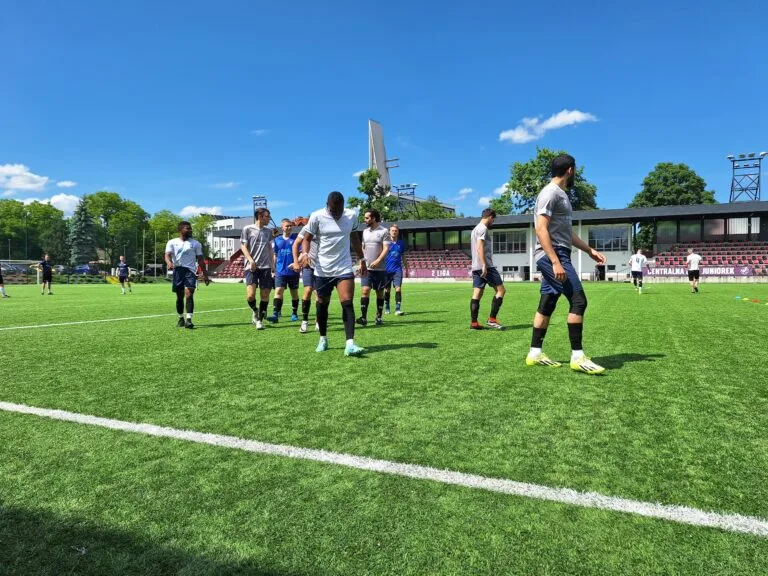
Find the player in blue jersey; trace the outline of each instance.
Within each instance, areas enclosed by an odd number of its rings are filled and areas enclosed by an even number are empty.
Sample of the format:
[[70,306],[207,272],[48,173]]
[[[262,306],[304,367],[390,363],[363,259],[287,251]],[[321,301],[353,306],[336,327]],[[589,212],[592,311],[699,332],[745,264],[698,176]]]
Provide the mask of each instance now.
[[402,297],[402,286],[403,276],[406,271],[405,253],[406,249],[405,241],[399,238],[399,226],[392,224],[389,229],[391,240],[386,260],[387,285],[385,291],[385,314],[390,314],[391,289],[394,285],[395,291],[395,315],[402,315],[401,307]]
[[41,295],[45,294],[46,283],[48,290],[48,295],[52,295],[52,283],[53,267],[49,256],[46,252],[43,258],[38,265],[42,275]]
[[129,278],[129,274],[130,270],[128,264],[126,263],[125,256],[120,255],[119,259],[119,263],[117,265],[118,278],[120,282],[121,288],[121,292],[124,296],[126,293],[126,284],[129,293],[132,293],[132,287]]
[[298,321],[298,309],[299,297],[298,293],[299,273],[293,266],[294,261],[292,249],[297,237],[296,233],[291,235],[292,222],[285,218],[281,220],[282,234],[273,241],[275,264],[275,296],[273,302],[273,314],[267,319],[276,323],[281,315],[284,291],[287,286],[290,290],[292,301],[292,309],[291,322]]

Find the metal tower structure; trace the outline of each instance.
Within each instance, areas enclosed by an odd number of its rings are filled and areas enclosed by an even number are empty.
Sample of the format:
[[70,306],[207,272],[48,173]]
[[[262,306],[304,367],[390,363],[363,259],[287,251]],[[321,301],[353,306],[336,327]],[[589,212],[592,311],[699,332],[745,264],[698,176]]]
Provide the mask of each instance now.
[[762,152],[758,154],[751,152],[752,153],[730,154],[726,157],[732,162],[732,168],[733,172],[731,185],[730,202],[738,202],[743,196],[745,201],[760,201],[760,184],[761,164],[762,160],[768,153]]

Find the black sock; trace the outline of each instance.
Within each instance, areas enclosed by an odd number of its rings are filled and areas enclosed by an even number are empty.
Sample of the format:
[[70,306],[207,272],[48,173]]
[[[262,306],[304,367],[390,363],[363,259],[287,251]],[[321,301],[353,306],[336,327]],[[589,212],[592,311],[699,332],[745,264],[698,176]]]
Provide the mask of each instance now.
[[190,295],[190,296],[186,298],[186,310],[187,314],[192,314],[194,310],[194,299],[193,295]]
[[328,315],[328,304],[318,302],[316,305],[316,309],[317,321],[319,328],[320,336],[326,336],[327,331]]
[[493,298],[492,303],[490,316],[495,319],[503,302],[503,297],[497,296]]
[[282,298],[274,298],[273,303],[273,309],[276,315],[280,313],[282,308],[283,300]]
[[641,280],[639,280],[639,286],[641,289],[643,285],[643,281]]
[[268,301],[263,300],[259,302],[259,319],[262,320],[266,317],[268,305]]
[[345,334],[347,340],[354,338],[355,320],[352,300],[346,300],[341,302],[344,322]]
[[385,292],[385,298],[386,306],[389,307],[390,305],[390,300],[391,292],[392,291],[388,290],[386,291]]
[[471,322],[476,323],[478,316],[480,304],[480,299],[471,299],[470,304]]
[[292,311],[293,315],[297,315],[299,301],[298,299],[292,299]]
[[531,343],[531,347],[536,348],[542,348],[544,339],[546,335],[547,328],[539,328],[533,327],[533,333]]
[[402,295],[400,291],[396,291],[395,296],[395,298],[396,304],[400,304],[402,299]]
[[384,300],[382,299],[378,299],[378,297],[376,301],[377,311],[377,318],[381,318],[383,310]]
[[302,300],[302,311],[303,319],[304,321],[308,321],[309,312],[311,307],[311,300]]
[[247,302],[250,308],[255,312],[257,311],[257,307],[255,298],[252,300],[247,299]]
[[184,310],[184,298],[183,293],[177,293],[176,308],[177,314],[182,317]]
[[367,312],[370,300],[370,297],[361,297],[361,317],[363,318],[367,318]]
[[582,341],[583,323],[568,323],[568,328],[569,338],[572,350],[582,350]]

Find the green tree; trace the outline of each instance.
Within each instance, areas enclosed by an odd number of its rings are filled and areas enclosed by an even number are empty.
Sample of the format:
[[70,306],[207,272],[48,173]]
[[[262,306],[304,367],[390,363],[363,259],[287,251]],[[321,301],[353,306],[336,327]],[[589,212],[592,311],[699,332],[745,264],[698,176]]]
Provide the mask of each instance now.
[[[676,164],[668,162],[664,162],[659,164],[644,178],[641,191],[635,195],[628,207],[635,208],[684,205],[713,204],[717,203],[713,190],[706,190],[707,185],[704,179],[688,166],[682,163]],[[652,249],[655,241],[654,227],[652,223],[642,223],[635,239],[635,248]]]
[[454,214],[444,208],[436,196],[428,196],[426,200],[409,206],[397,217],[401,220],[430,220],[455,218]]
[[162,210],[155,213],[148,221],[148,228],[146,235],[145,245],[147,249],[146,258],[148,262],[162,262],[166,244],[169,239],[178,236],[178,223],[183,219],[169,210]]
[[41,248],[41,252],[45,252],[49,254],[52,261],[58,263],[69,263],[70,259],[71,249],[69,241],[70,232],[67,221],[62,219],[53,221],[50,225],[40,233],[39,240]]
[[347,200],[347,206],[350,208],[359,208],[359,221],[363,221],[364,213],[369,210],[374,209],[378,210],[382,216],[382,220],[390,221],[395,216],[398,201],[396,196],[389,195],[390,189],[381,185],[379,182],[380,175],[377,169],[371,168],[359,175],[359,181],[358,190],[364,196],[350,196]]
[[94,226],[93,219],[87,208],[87,204],[85,199],[81,199],[70,221],[69,244],[71,248],[70,263],[73,265],[83,264],[93,260],[96,254],[96,246],[94,236]]
[[0,236],[4,241],[2,248],[7,248],[9,238],[11,242],[11,259],[38,259],[45,249],[42,245],[42,235],[48,230],[64,223],[63,212],[48,204],[41,203],[36,201],[26,205],[19,201],[7,199],[9,200],[0,200]]
[[89,212],[94,220],[97,231],[95,235],[96,245],[102,252],[105,264],[110,267],[116,264],[119,254],[124,252],[129,261],[134,262],[138,259],[140,248],[140,231],[145,229],[149,216],[137,203],[124,199],[118,193],[106,191],[100,191],[84,197]]
[[[541,190],[549,181],[551,177],[550,171],[551,161],[557,156],[568,152],[537,147],[536,157],[524,163],[516,161],[511,167],[511,175],[506,189],[499,198],[491,200],[490,207],[500,215],[514,213],[522,214],[531,212],[535,204],[536,198]],[[584,167],[577,167],[575,181],[572,189],[567,191],[573,210],[597,210],[596,197],[597,187],[589,182],[583,176]]]
[[207,214],[200,214],[189,219],[191,226],[192,224],[193,237],[201,243],[204,255],[207,259],[210,255],[210,247],[208,244],[207,235],[216,220],[212,216]]

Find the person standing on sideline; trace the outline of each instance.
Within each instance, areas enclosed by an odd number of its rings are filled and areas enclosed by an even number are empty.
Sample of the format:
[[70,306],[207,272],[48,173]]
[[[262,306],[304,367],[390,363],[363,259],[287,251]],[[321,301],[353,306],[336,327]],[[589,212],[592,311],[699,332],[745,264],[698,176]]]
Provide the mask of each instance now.
[[487,208],[481,213],[481,221],[473,230],[471,236],[471,243],[473,292],[470,304],[471,321],[470,329],[481,331],[484,327],[477,322],[481,300],[486,284],[495,289],[495,294],[491,304],[490,315],[486,323],[488,327],[503,330],[504,326],[498,322],[497,317],[499,310],[502,305],[505,292],[505,288],[501,277],[493,263],[493,244],[490,230],[497,216],[494,210]]
[[39,268],[42,273],[41,295],[45,294],[46,283],[48,288],[48,295],[52,295],[52,283],[53,269],[49,254],[45,253],[43,259],[39,263]]
[[131,284],[129,280],[129,272],[130,272],[128,264],[126,263],[125,256],[119,256],[119,262],[117,266],[118,276],[119,281],[121,286],[121,292],[124,296],[126,293],[126,283],[129,293],[132,293],[132,289]]
[[628,263],[631,268],[631,273],[633,284],[637,289],[639,294],[642,294],[643,282],[643,271],[646,265],[647,261],[646,257],[642,254],[642,249],[638,249],[636,254],[632,255]]
[[700,270],[699,270],[702,259],[702,257],[694,252],[692,247],[687,249],[688,254],[686,258],[686,264],[688,272],[688,277],[691,288],[691,293],[699,293],[698,286],[700,274]]
[[[244,256],[244,279],[246,286],[246,296],[247,302],[252,311],[252,322],[258,331],[263,329],[263,322],[266,316],[272,284],[272,270],[274,263],[273,238],[273,229],[268,227],[271,215],[268,209],[263,207],[256,210],[255,223],[244,227],[241,234],[241,249]],[[260,301],[257,309],[256,300],[256,289],[260,289]]]
[[[293,269],[297,271],[301,270],[303,288],[302,301],[302,320],[300,328],[300,333],[307,333],[308,329],[308,320],[311,303],[312,294],[314,290],[314,267],[318,252],[316,238],[311,242],[308,254],[304,252],[298,253],[302,247],[304,238],[308,231],[305,225],[298,235],[292,247],[293,261]],[[320,329],[316,322],[316,330]]]
[[[197,269],[199,265],[203,272],[204,280],[207,286],[210,282],[205,266],[201,242],[192,238],[192,227],[188,221],[181,221],[177,227],[180,237],[168,240],[165,251],[165,260],[168,270],[173,272],[172,281],[172,290],[176,295],[176,310],[179,317],[177,327],[191,329],[195,328],[192,320],[194,309],[194,293],[197,286]],[[186,304],[186,322],[184,316],[184,305]]]
[[386,261],[387,283],[385,291],[385,305],[384,314],[390,314],[390,300],[391,290],[394,285],[395,291],[395,315],[402,315],[401,305],[402,301],[402,288],[403,276],[406,269],[405,256],[406,246],[404,240],[399,239],[399,227],[394,224],[390,226],[390,233],[391,241],[387,255]]
[[370,299],[370,293],[372,289],[376,292],[376,312],[375,325],[383,325],[382,315],[384,304],[384,293],[387,282],[385,263],[391,240],[389,230],[380,223],[381,217],[378,210],[373,209],[365,211],[364,220],[366,227],[362,234],[363,251],[368,271],[366,276],[361,277],[361,317],[357,319],[357,323],[363,326],[367,326],[367,315]]
[[282,309],[285,286],[289,288],[292,299],[292,313],[290,321],[294,322],[298,320],[297,314],[299,299],[298,295],[299,273],[293,267],[293,257],[292,248],[297,238],[297,234],[291,234],[292,222],[284,217],[281,222],[282,235],[274,239],[273,244],[275,263],[275,294],[273,302],[273,315],[267,319],[271,322],[278,322]]
[[551,316],[561,295],[565,295],[570,306],[567,322],[571,351],[570,369],[590,374],[602,374],[606,369],[594,363],[584,354],[582,344],[583,322],[587,301],[581,281],[571,261],[571,248],[575,246],[586,253],[599,264],[605,264],[606,259],[603,254],[592,248],[572,231],[572,207],[566,190],[573,186],[576,172],[575,158],[564,153],[554,158],[551,164],[551,182],[542,189],[536,200],[534,218],[537,241],[535,251],[535,259],[541,275],[541,295],[538,309],[534,317],[531,347],[526,359],[526,366],[537,366],[560,367],[560,363],[551,360],[541,351]]
[[313,238],[317,238],[318,246],[318,255],[315,264],[315,284],[317,303],[317,320],[321,337],[315,352],[325,352],[328,348],[327,333],[328,309],[331,293],[336,287],[341,305],[346,339],[344,356],[356,356],[362,354],[365,350],[354,342],[355,318],[353,303],[355,282],[350,248],[350,244],[359,258],[361,277],[366,275],[367,269],[360,238],[356,232],[358,228],[356,211],[344,208],[344,196],[339,192],[335,191],[328,194],[326,207],[312,213],[306,226],[307,230],[302,243],[302,249],[305,254],[309,253]]
[[0,269],[0,294],[1,298],[9,298],[9,297],[6,293],[4,285],[4,283],[2,275],[2,269]]

